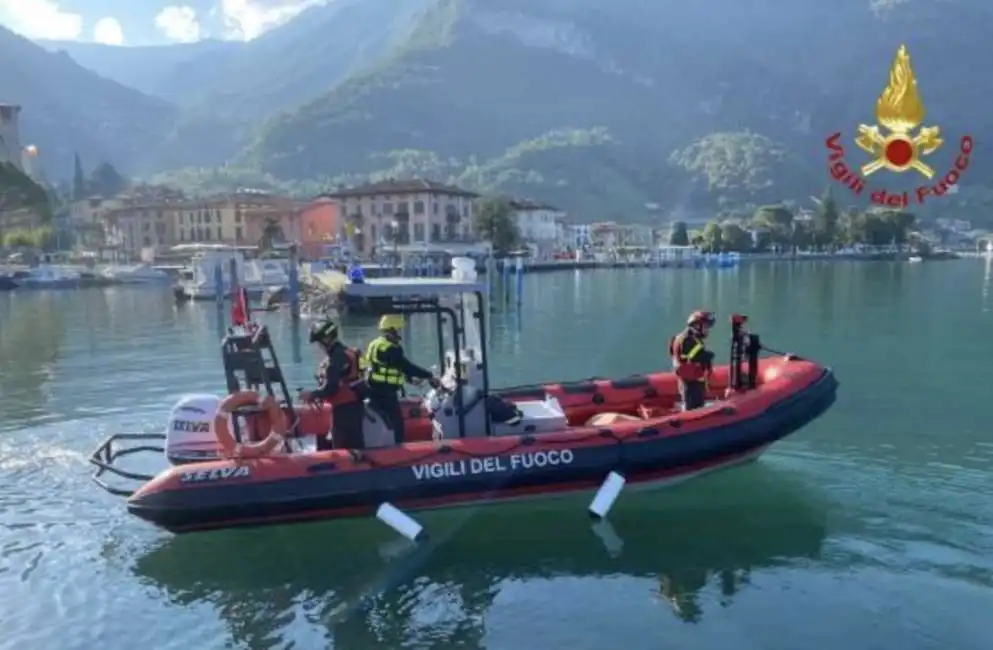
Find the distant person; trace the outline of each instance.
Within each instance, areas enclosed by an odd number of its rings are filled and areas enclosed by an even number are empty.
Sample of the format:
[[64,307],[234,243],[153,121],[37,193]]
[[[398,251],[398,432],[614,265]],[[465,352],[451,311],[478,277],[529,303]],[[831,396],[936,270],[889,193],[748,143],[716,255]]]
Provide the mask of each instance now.
[[714,354],[705,348],[705,341],[716,320],[713,313],[706,311],[695,311],[687,318],[687,328],[670,340],[669,352],[678,381],[680,394],[682,398],[684,412],[700,408],[705,405],[707,389],[707,380],[712,371]]
[[348,278],[351,283],[359,284],[365,282],[365,274],[360,264],[353,262],[348,268]]
[[405,325],[402,315],[388,314],[382,316],[379,322],[380,336],[371,341],[366,351],[365,362],[368,368],[367,386],[370,405],[383,417],[385,424],[393,430],[395,444],[399,445],[404,442],[405,424],[400,402],[400,392],[406,381],[417,379],[427,380],[434,388],[441,384],[431,372],[411,362],[405,355],[401,342],[401,331]]
[[364,445],[363,427],[364,409],[361,394],[361,352],[346,346],[340,341],[338,325],[329,319],[312,325],[309,341],[321,347],[325,357],[319,365],[316,377],[318,388],[312,391],[305,390],[300,392],[300,399],[305,402],[324,401],[332,405],[332,429],[330,433],[331,440],[326,436],[317,436],[317,450],[324,450],[335,448],[361,449]]

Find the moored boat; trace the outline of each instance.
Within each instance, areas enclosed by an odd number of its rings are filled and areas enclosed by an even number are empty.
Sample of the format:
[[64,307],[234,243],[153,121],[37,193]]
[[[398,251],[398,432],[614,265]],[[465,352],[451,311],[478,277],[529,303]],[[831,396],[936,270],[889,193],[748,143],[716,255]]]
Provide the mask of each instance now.
[[[191,394],[175,405],[166,434],[112,435],[90,458],[98,468],[95,480],[111,491],[129,494],[128,510],[136,516],[175,532],[370,515],[394,505],[411,510],[593,490],[609,481],[658,486],[755,459],[770,445],[818,417],[834,402],[838,383],[830,369],[789,354],[760,360],[760,338],[743,330],[745,318],[733,316],[730,364],[715,369],[709,384],[711,404],[695,411],[681,412],[676,377],[666,373],[496,390],[490,388],[485,347],[484,286],[464,277],[399,283],[384,279],[351,285],[349,290],[370,297],[393,296],[395,309],[402,313],[431,313],[438,319],[439,349],[443,352],[441,386],[407,407],[407,437],[403,445],[394,445],[392,434],[372,408],[366,408],[363,450],[313,451],[313,438],[327,433],[328,410],[294,406],[265,327],[254,334],[234,334],[225,340],[222,353],[229,391],[233,393],[252,385],[279,399],[291,428],[286,443],[264,458],[225,458],[217,429],[230,427],[239,442],[258,443],[269,429],[258,409],[235,410],[229,420],[221,411],[221,397]],[[152,478],[117,468],[116,460],[135,451],[114,444],[143,437],[165,439],[161,449],[175,465]],[[107,472],[148,482],[133,494],[108,486],[100,476]]]

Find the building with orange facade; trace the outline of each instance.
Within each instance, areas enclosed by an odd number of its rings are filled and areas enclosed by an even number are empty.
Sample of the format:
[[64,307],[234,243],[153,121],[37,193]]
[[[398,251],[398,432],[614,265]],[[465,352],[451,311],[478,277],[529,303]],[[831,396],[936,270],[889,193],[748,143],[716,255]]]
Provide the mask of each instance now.
[[301,256],[305,258],[314,259],[321,257],[325,246],[342,241],[341,205],[338,200],[327,197],[319,197],[300,207],[300,238]]

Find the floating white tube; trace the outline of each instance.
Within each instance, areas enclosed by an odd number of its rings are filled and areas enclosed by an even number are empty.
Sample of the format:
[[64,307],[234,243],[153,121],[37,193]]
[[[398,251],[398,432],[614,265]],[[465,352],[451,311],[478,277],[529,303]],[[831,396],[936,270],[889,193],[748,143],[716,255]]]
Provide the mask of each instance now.
[[594,534],[599,538],[607,552],[613,559],[621,556],[624,544],[623,539],[619,536],[611,523],[605,519],[599,519],[591,528]]
[[383,502],[377,510],[376,516],[378,519],[412,542],[417,542],[423,539],[426,535],[424,529],[418,522],[408,515],[388,502]]
[[595,495],[589,507],[589,512],[595,519],[602,519],[606,517],[616,501],[624,487],[626,483],[626,479],[616,472],[611,471],[607,476]]

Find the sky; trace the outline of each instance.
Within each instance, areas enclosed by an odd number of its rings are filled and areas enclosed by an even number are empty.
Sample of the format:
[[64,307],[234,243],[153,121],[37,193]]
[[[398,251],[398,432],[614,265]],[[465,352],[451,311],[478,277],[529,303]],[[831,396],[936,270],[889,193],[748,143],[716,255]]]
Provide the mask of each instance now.
[[70,40],[118,45],[144,45],[192,42],[206,38],[233,40],[250,40],[292,18],[310,6],[329,3],[336,0],[0,0],[0,25],[31,39]]

